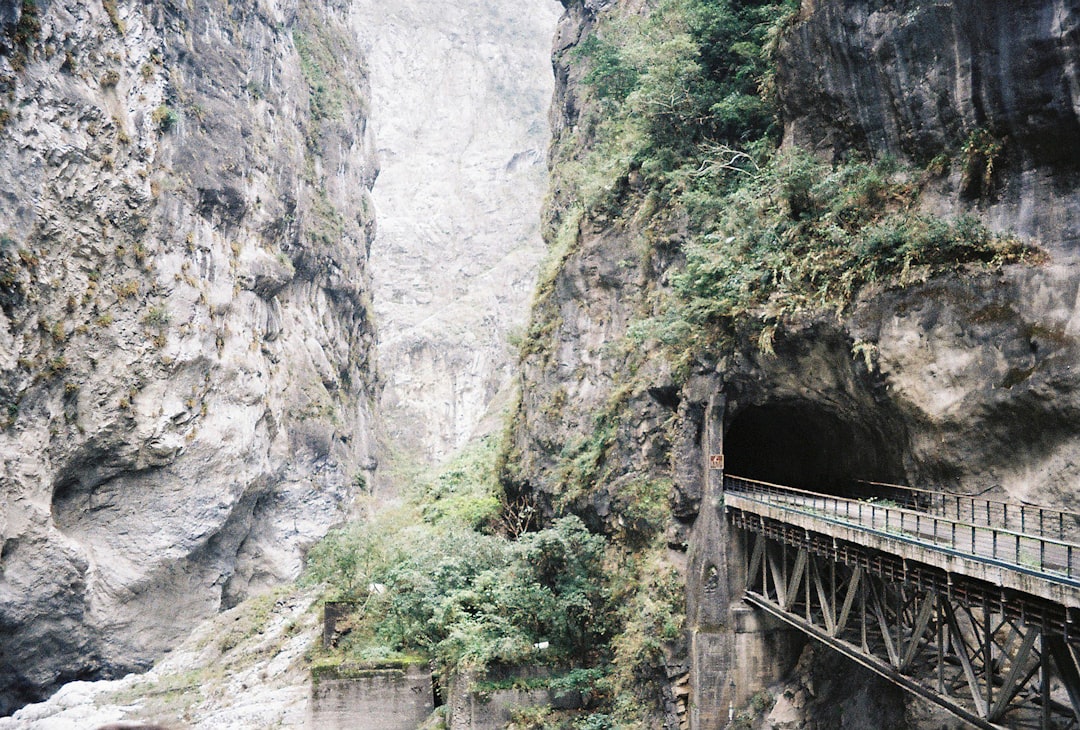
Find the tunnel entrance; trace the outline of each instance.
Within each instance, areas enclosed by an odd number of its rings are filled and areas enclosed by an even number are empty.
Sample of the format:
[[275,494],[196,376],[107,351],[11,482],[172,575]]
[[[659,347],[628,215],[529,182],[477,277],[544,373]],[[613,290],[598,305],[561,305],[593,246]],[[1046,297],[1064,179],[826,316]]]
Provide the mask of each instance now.
[[865,496],[870,490],[863,481],[897,482],[902,478],[901,440],[886,434],[879,428],[863,422],[853,422],[813,402],[789,402],[748,407],[737,412],[726,429],[724,440],[725,472],[732,475],[847,497]]

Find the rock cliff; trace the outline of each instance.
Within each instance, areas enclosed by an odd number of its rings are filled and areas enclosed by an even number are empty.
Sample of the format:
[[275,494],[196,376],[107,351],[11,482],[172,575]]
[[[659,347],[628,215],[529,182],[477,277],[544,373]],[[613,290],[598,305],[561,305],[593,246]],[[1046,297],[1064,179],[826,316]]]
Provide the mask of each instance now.
[[371,481],[372,458],[373,344],[365,255],[374,229],[369,190],[378,171],[367,126],[367,79],[364,61],[348,38],[349,2],[327,0],[72,3],[6,0],[0,4],[0,147],[0,392],[4,422],[0,436],[0,714],[42,696],[63,681],[112,675],[149,664],[201,619],[298,572],[302,550],[348,513],[355,492]]
[[[1049,256],[1042,264],[985,265],[963,264],[863,284],[839,309],[811,308],[777,316],[776,300],[733,322],[725,345],[692,353],[689,363],[673,361],[657,341],[634,332],[636,325],[661,312],[695,240],[690,204],[676,205],[690,175],[657,184],[631,152],[617,164],[599,204],[580,206],[585,187],[569,173],[607,140],[603,121],[620,84],[652,80],[605,46],[651,12],[636,2],[591,3],[568,0],[555,45],[557,88],[553,113],[553,191],[545,213],[547,239],[561,254],[559,265],[542,282],[522,359],[521,390],[506,473],[508,489],[534,501],[546,512],[579,511],[597,528],[625,535],[642,480],[670,484],[666,538],[675,565],[689,549],[686,577],[692,627],[703,600],[705,554],[718,548],[703,519],[707,408],[717,405],[728,471],[766,479],[827,487],[862,477],[973,491],[995,488],[1011,497],[1075,508],[1080,444],[1077,416],[1077,293],[1080,283],[1075,234],[1080,193],[1075,140],[1080,114],[1076,60],[1080,7],[1070,2],[850,2],[805,0],[780,29],[761,88],[775,94],[781,150],[807,150],[832,161],[861,156],[899,160],[904,181],[920,180],[919,211],[948,218],[965,214],[1042,248]],[[701,144],[715,155],[696,158],[686,169],[703,175],[730,146]],[[726,720],[727,698],[722,709],[696,718],[703,723]],[[725,693],[728,679],[715,671],[709,680]],[[676,704],[667,702],[667,723],[678,722]],[[673,24],[656,23],[653,33],[671,32]],[[623,89],[623,105],[640,100]]]
[[539,207],[548,181],[544,161],[548,138],[546,113],[552,91],[549,46],[557,15],[555,2],[485,2],[463,0],[435,5],[406,2],[357,4],[355,31],[371,67],[372,120],[377,128],[382,169],[373,191],[380,226],[370,253],[375,309],[380,324],[379,363],[386,382],[382,403],[387,440],[394,451],[417,463],[442,461],[474,437],[491,402],[505,402],[514,362],[507,334],[522,329],[544,245],[539,233]]
[[837,155],[855,150],[874,155],[889,154],[923,163],[965,148],[965,161],[983,167],[981,146],[993,149],[992,175],[985,180],[955,168],[937,203],[955,210],[977,206],[993,225],[1037,238],[1045,247],[1075,249],[1080,156],[1074,141],[1080,133],[1080,19],[1074,2],[915,2],[870,2],[855,8],[829,2],[803,3],[802,11],[780,48],[777,81],[787,142]]

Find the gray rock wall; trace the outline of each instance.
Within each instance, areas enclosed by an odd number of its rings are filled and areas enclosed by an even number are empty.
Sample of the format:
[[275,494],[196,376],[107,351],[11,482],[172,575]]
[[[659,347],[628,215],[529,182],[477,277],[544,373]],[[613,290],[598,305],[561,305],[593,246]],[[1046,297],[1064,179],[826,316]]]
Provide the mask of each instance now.
[[1047,247],[1075,249],[1080,218],[1080,83],[1080,8],[1074,0],[972,0],[845,3],[818,0],[804,2],[801,14],[781,45],[777,83],[785,126],[785,141],[839,155],[854,149],[871,156],[890,154],[925,164],[938,154],[956,155],[973,131],[984,130],[1002,146],[991,188],[984,190],[978,175],[965,177],[962,165],[954,165],[943,185],[937,205],[956,213],[977,204],[984,209],[984,218],[998,228],[1036,237]]
[[[357,2],[353,25],[371,65],[372,118],[377,128],[382,171],[372,192],[380,221],[371,256],[375,310],[380,324],[379,365],[386,382],[382,403],[389,446],[412,464],[446,459],[476,434],[497,429],[516,355],[507,335],[523,327],[544,245],[539,233],[540,208],[548,182],[544,162],[549,135],[546,118],[553,82],[548,53],[559,4],[551,0],[537,2],[460,0],[435,4],[398,0],[394,2]],[[481,423],[493,401],[496,418]]]
[[372,467],[372,340],[364,259],[374,225],[368,191],[377,171],[367,127],[366,70],[347,34],[347,2],[273,0],[245,3],[160,1],[151,3],[37,3],[33,23],[19,22],[0,56],[0,148],[0,412],[0,713],[39,697],[64,680],[104,676],[146,666],[201,619],[251,593],[297,575],[302,550],[348,513],[356,485]]

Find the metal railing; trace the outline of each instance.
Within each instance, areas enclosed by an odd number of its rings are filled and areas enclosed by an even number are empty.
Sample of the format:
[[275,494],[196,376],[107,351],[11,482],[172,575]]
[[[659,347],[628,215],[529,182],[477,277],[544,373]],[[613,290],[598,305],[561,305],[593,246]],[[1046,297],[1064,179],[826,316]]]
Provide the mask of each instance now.
[[[943,516],[986,526],[1006,528],[1025,534],[1034,534],[1068,542],[1080,529],[1080,514],[1035,504],[1011,502],[974,495],[967,495],[886,483],[860,480],[859,482],[872,488],[887,490],[883,496],[887,499],[894,499],[904,506],[936,513]],[[866,496],[872,496],[874,492],[868,491]]]
[[734,476],[724,475],[725,490],[755,502],[851,525],[863,529],[895,536],[935,549],[952,551],[981,561],[1007,565],[1021,571],[1063,581],[1073,585],[1080,585],[1080,544],[1042,535],[1031,535],[1006,528],[873,501],[864,501],[839,497]]

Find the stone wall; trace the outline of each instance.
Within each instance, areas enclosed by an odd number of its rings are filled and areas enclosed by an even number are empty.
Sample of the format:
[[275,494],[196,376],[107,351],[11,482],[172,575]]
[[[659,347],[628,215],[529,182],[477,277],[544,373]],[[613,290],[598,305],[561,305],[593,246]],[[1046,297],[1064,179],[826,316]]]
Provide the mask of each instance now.
[[[448,692],[448,725],[450,730],[502,730],[513,718],[514,711],[521,709],[547,707],[557,710],[578,709],[582,706],[582,698],[579,692],[558,692],[548,688],[477,690],[474,676],[466,674],[451,682]],[[541,668],[525,668],[512,673],[504,673],[488,679],[505,680],[512,677],[517,681],[521,681],[547,675],[548,670]]]
[[545,689],[529,690],[510,690],[495,691],[481,695],[477,693],[467,692],[455,697],[451,707],[449,730],[502,730],[511,720],[514,711],[523,708],[548,706],[552,704],[551,692]]

